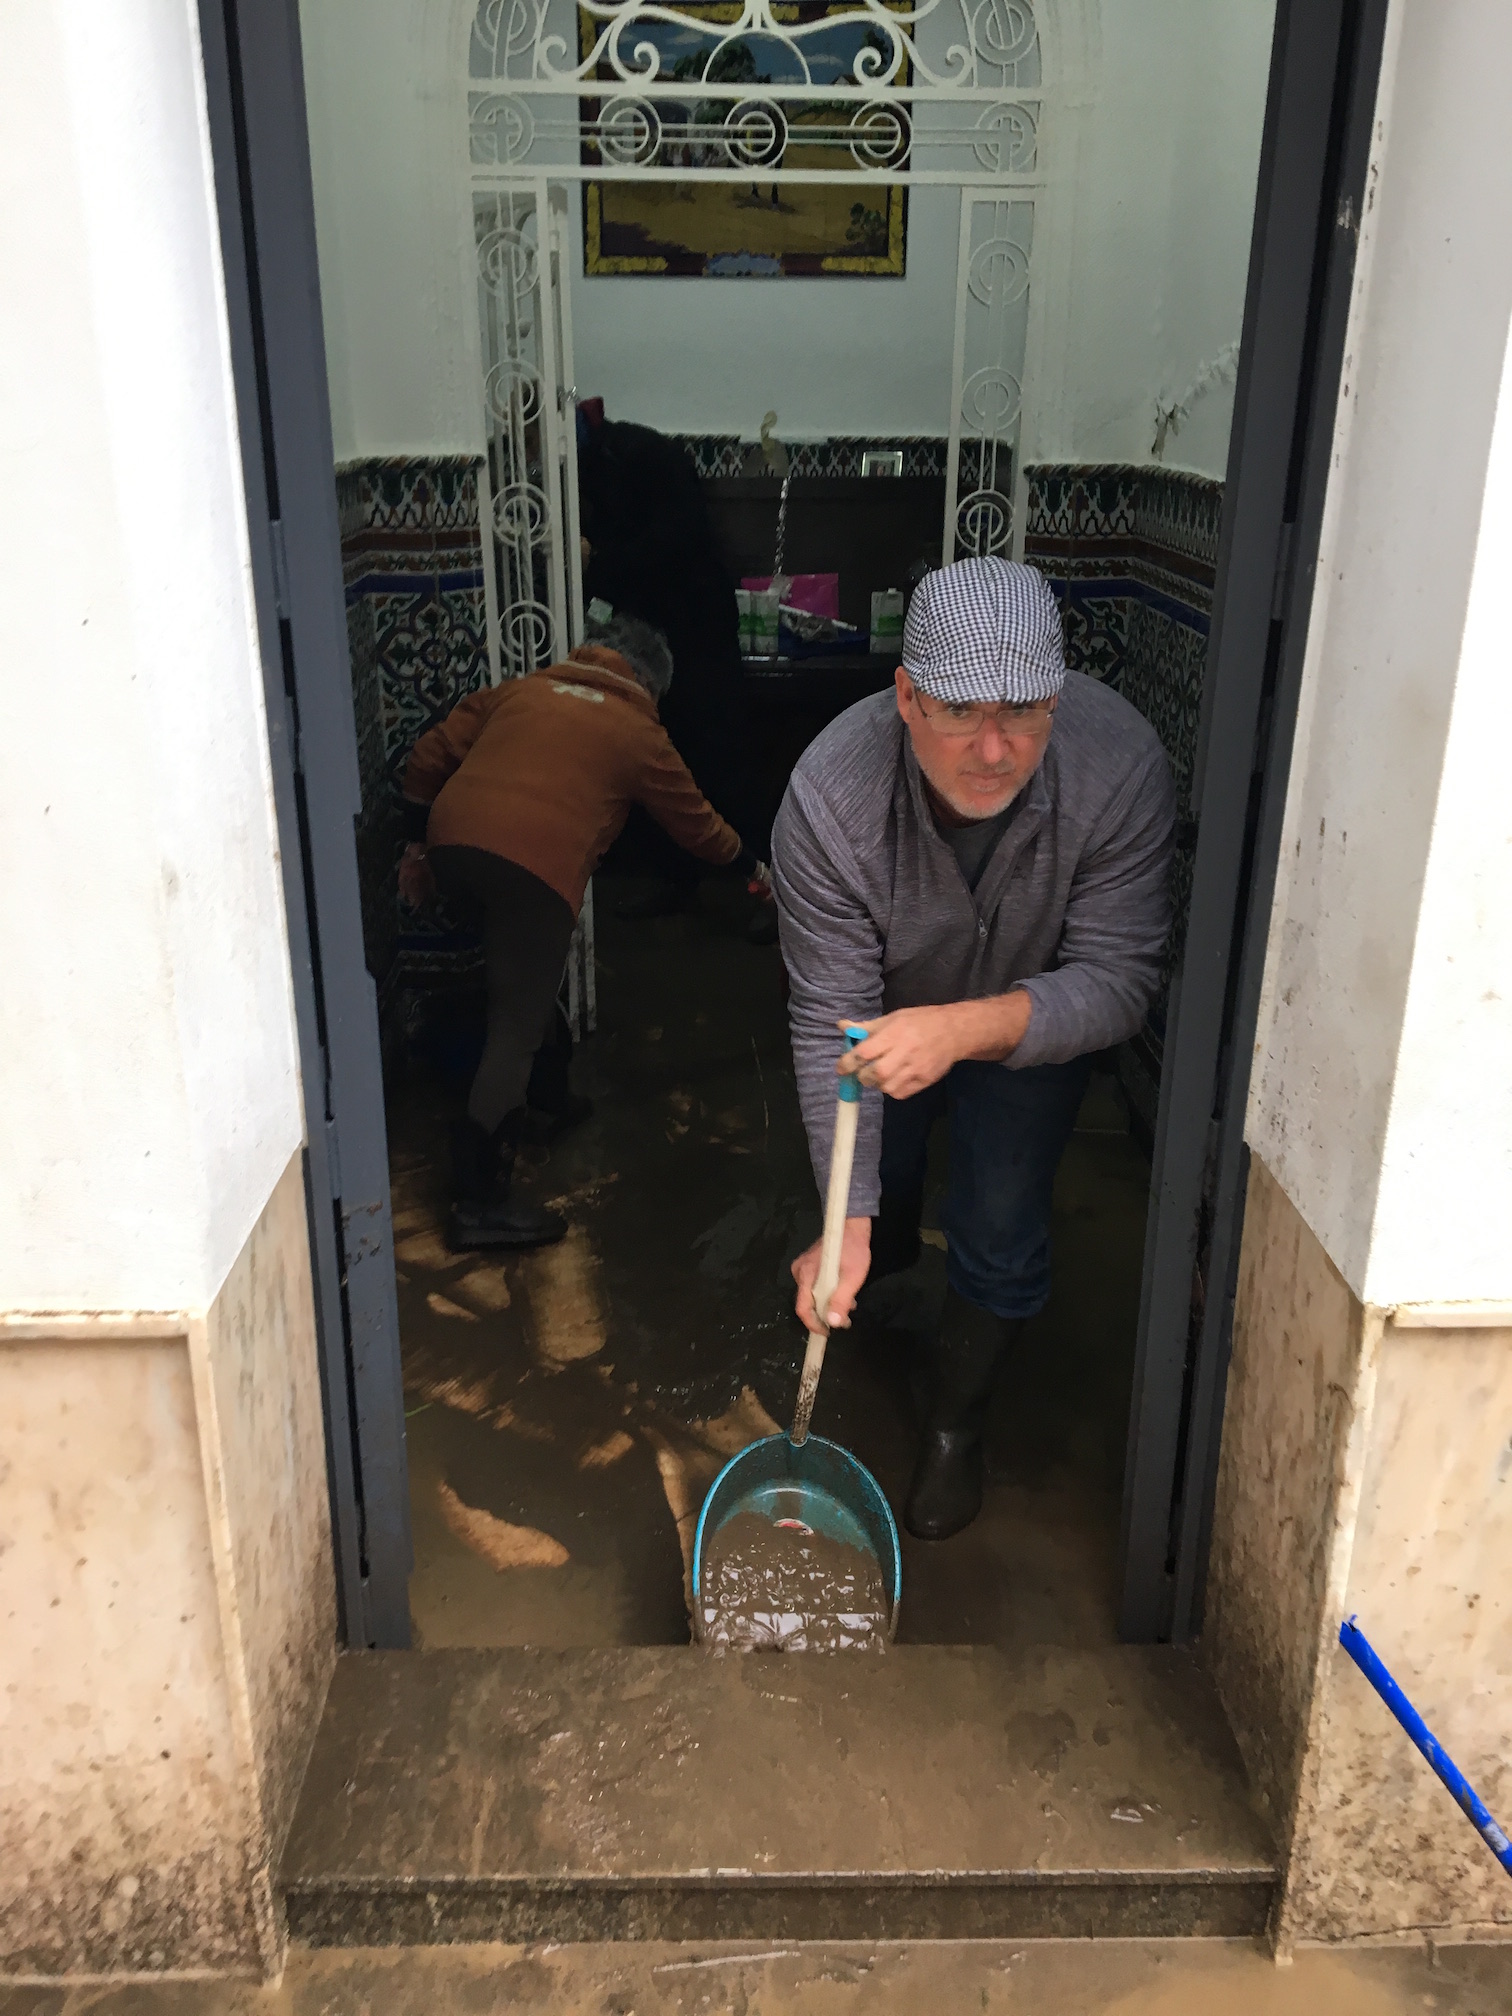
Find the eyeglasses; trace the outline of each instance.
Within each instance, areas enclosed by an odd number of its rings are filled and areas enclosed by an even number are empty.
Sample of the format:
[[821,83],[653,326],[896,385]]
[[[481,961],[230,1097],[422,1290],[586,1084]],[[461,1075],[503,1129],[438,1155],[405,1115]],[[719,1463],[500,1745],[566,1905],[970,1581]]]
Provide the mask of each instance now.
[[977,735],[990,720],[1003,737],[1020,737],[1048,732],[1055,710],[1055,701],[988,706],[959,703],[942,703],[933,709],[927,705],[916,687],[915,698],[922,716],[933,731],[945,737],[965,739]]

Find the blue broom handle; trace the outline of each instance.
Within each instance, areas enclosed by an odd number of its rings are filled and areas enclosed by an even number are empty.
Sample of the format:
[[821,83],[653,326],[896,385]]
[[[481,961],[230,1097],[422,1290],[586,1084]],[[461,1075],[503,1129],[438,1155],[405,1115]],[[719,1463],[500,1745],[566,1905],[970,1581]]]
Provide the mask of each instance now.
[[1455,1764],[1451,1760],[1351,1617],[1340,1626],[1339,1642],[1367,1678],[1508,1874],[1512,1876],[1512,1843]]

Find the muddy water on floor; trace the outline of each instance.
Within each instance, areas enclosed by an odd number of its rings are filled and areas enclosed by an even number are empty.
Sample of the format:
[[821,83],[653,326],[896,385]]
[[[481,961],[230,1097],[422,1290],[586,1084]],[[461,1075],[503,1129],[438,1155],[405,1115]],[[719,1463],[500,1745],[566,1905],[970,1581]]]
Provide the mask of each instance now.
[[1512,2003],[1512,1949],[1442,1949],[1435,1961],[1420,1950],[1300,1953],[1294,1966],[1279,1969],[1259,1944],[1215,1941],[1047,1940],[1016,1945],[1004,1942],[675,1945],[651,1943],[525,1947],[474,1945],[373,1949],[292,1947],[281,1984],[270,1989],[236,1981],[0,1988],[0,2016],[373,2016],[432,2016],[457,2010],[480,2016],[711,2016],[957,2016],[1215,2016],[1505,2016]]
[[[598,1033],[583,1046],[573,1072],[598,1109],[579,1132],[521,1159],[525,1193],[564,1210],[575,1229],[558,1249],[506,1258],[452,1254],[445,1245],[446,1124],[465,1094],[465,1079],[418,1061],[390,1104],[389,1121],[416,1565],[410,1599],[423,1646],[686,1644],[688,1574],[695,1521],[707,1488],[728,1456],[790,1421],[805,1338],[793,1315],[788,1262],[818,1231],[819,1206],[793,1084],[778,952],[747,945],[718,885],[707,887],[698,913],[631,925],[600,910]],[[1057,1184],[1056,1291],[1003,1382],[988,1443],[989,1487],[981,1519],[943,1546],[902,1540],[910,1597],[899,1636],[918,1643],[1112,1643],[1119,1478],[1138,1292],[1147,1174],[1135,1146],[1106,1119],[1075,1136]],[[914,1449],[904,1328],[860,1325],[832,1338],[814,1428],[855,1452],[897,1507],[906,1491]],[[910,1290],[925,1311],[943,1295],[944,1243],[935,1231]],[[931,1205],[944,1159],[937,1139]]]
[[742,1651],[771,1650],[797,1652],[880,1651],[888,1641],[888,1605],[881,1568],[874,1556],[793,1521],[774,1522],[752,1513],[738,1513],[721,1526],[708,1544],[701,1580],[702,1637],[710,1649]]

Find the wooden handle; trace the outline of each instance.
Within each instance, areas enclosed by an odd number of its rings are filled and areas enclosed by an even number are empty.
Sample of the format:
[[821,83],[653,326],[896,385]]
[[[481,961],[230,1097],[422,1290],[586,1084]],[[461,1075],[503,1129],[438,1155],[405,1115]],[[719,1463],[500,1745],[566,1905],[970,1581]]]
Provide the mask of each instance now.
[[859,1100],[842,1097],[837,1103],[837,1116],[831,1157],[820,1262],[812,1296],[821,1327],[809,1332],[791,1438],[799,1446],[806,1440],[826,1347],[828,1305],[838,1283],[860,1108]]
[[822,1324],[827,1314],[828,1303],[838,1284],[860,1109],[859,1101],[840,1099],[838,1103],[830,1166],[820,1263],[814,1289],[815,1308]]

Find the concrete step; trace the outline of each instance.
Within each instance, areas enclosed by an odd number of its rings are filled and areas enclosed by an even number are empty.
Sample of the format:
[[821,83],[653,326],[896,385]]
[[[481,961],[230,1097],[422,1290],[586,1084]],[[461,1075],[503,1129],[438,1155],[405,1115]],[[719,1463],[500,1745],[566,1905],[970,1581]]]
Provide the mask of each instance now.
[[1276,1878],[1272,1848],[1210,1684],[1187,1652],[1160,1647],[1042,1648],[1012,1657],[986,1648],[899,1646],[880,1657],[710,1656],[690,1647],[555,1651],[513,1649],[345,1655],[339,1664],[292,1829],[283,1872],[292,1935],[315,1945],[419,1944],[452,1941],[1243,1936],[1263,1929]]

